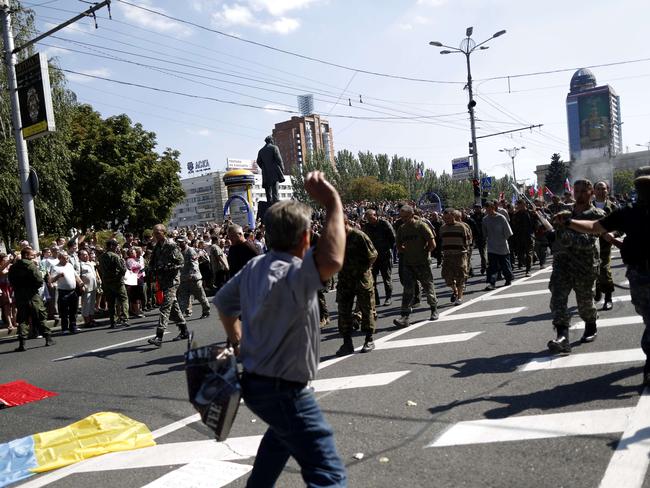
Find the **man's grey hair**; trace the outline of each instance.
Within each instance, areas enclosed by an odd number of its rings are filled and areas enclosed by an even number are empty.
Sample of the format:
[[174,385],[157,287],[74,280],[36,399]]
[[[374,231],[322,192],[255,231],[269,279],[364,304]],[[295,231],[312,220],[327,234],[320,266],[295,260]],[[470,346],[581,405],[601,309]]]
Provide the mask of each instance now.
[[408,205],[404,205],[400,208],[400,212],[402,212],[406,213],[410,215],[414,215],[414,210],[412,206]]
[[228,233],[231,234],[235,234],[239,235],[239,234],[243,235],[243,229],[240,225],[236,224],[233,224],[228,227]]
[[299,245],[305,232],[310,230],[311,224],[311,216],[312,212],[311,208],[300,202],[293,200],[283,200],[272,205],[266,212],[264,218],[264,222],[266,230],[266,241],[269,247],[275,250],[285,252],[289,251],[295,248]]

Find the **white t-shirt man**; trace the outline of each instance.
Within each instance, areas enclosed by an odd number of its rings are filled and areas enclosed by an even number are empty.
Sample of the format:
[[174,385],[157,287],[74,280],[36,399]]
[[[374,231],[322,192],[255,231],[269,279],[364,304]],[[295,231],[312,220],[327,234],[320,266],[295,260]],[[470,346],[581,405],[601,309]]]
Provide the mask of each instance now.
[[74,268],[72,264],[68,262],[64,265],[58,265],[53,266],[52,271],[52,276],[63,275],[56,280],[57,286],[60,291],[72,291],[76,286],[76,277],[77,275]]

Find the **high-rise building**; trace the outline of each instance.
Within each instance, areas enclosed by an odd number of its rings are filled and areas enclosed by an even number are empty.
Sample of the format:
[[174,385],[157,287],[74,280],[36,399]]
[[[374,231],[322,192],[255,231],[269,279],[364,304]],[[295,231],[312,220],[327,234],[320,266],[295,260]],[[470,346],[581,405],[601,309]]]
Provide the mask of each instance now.
[[594,74],[588,69],[582,68],[575,72],[571,79],[570,90],[566,100],[570,156],[571,160],[579,160],[595,158],[611,158],[622,152],[622,143],[620,101],[619,97],[610,85],[597,86]]
[[321,150],[327,159],[334,165],[334,148],[332,131],[329,122],[316,114],[298,117],[294,116],[290,120],[276,124],[272,134],[282,156],[285,166],[285,170],[288,174],[292,173],[294,167],[301,166],[308,156]]

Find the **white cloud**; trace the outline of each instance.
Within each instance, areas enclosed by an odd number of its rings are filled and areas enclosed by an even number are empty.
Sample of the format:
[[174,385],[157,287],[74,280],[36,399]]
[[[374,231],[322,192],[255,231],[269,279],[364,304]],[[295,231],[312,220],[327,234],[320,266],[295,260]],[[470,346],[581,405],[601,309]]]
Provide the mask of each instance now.
[[262,30],[269,32],[281,34],[287,34],[295,30],[300,26],[300,22],[296,19],[292,18],[283,17],[274,21],[269,24],[265,24],[261,26]]
[[212,131],[208,129],[204,128],[196,130],[189,129],[186,129],[186,132],[191,135],[195,135],[205,137],[211,136],[212,135]]
[[[70,73],[66,73],[66,80],[79,83],[86,83],[91,82],[96,80],[91,77],[81,75],[81,74]],[[106,68],[98,68],[100,69],[79,70],[80,73],[86,74],[92,76],[107,77],[110,75],[110,71]]]
[[273,16],[281,16],[287,12],[294,10],[304,9],[319,0],[249,0],[252,7],[256,10],[265,10]]
[[221,11],[213,14],[213,20],[219,24],[230,26],[234,25],[243,26],[249,26],[255,24],[255,19],[249,8],[243,5],[236,4],[234,5],[223,5]]
[[445,4],[447,0],[417,0],[417,5],[426,6],[437,7],[441,6]]
[[[191,29],[180,23],[126,4],[120,3],[119,7],[122,11],[126,19],[143,27],[156,31],[186,37],[191,36]],[[158,8],[151,5],[149,1],[141,2],[142,6],[161,13],[166,13],[164,9]]]

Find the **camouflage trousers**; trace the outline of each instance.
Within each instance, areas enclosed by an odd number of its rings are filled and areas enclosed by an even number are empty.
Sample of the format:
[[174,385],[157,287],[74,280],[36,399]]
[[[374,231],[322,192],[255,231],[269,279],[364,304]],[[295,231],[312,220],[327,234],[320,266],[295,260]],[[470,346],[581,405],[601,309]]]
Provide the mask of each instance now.
[[636,311],[643,319],[645,327],[641,342],[641,346],[646,356],[650,358],[650,271],[640,269],[630,266],[626,275],[630,284],[631,299]]
[[353,311],[355,296],[357,301],[357,305],[361,313],[361,330],[367,334],[374,334],[376,325],[375,310],[375,300],[372,276],[369,272],[359,279],[343,278],[339,277],[337,285],[338,321],[338,328],[339,332],[343,337],[352,334],[354,320]]
[[329,314],[326,301],[325,293],[327,292],[325,288],[317,291],[318,302],[319,306],[319,319],[322,321],[329,319]]
[[170,318],[175,322],[179,329],[183,329],[187,326],[178,303],[177,296],[178,285],[173,285],[170,287],[162,290],[163,292],[163,301],[160,307],[159,321],[157,328],[157,335],[162,335],[166,329]]
[[445,282],[450,287],[456,287],[462,290],[468,275],[468,257],[466,253],[456,253],[444,252],[443,257],[441,275]]
[[600,261],[599,274],[596,285],[599,290],[604,293],[612,293],[614,290],[614,284],[611,269],[611,244],[599,237],[600,251]]
[[177,294],[178,298],[178,302],[181,312],[186,312],[191,310],[191,304],[190,297],[192,296],[199,301],[202,307],[202,311],[204,314],[210,312],[210,305],[202,285],[202,280],[194,280],[182,281],[178,288]]
[[22,303],[16,302],[17,310],[18,336],[24,340],[28,339],[30,323],[39,335],[49,336],[51,332],[49,326],[46,321],[47,313],[42,299],[39,295],[35,295],[30,301]]
[[550,280],[549,287],[551,294],[550,307],[554,328],[565,327],[569,327],[570,323],[570,316],[568,312],[568,298],[571,291],[575,291],[578,311],[579,315],[585,323],[592,323],[596,322],[597,314],[593,298],[593,287],[596,277],[596,273],[581,275],[576,274],[563,269],[558,266],[553,268]]
[[385,296],[386,299],[391,298],[393,289],[392,284],[392,278],[391,274],[392,270],[392,257],[389,252],[388,254],[379,257],[372,266],[372,274],[374,285],[375,304],[379,302],[379,294],[377,286],[377,279],[380,273],[384,284]]
[[120,321],[125,322],[128,320],[129,307],[129,303],[125,285],[123,284],[118,286],[103,284],[103,291],[105,297],[106,297],[109,314],[109,321],[111,325],[115,325],[116,304],[117,306],[117,314]]
[[421,285],[429,305],[432,309],[437,307],[437,298],[435,293],[434,284],[430,263],[428,262],[418,265],[403,265],[402,274],[402,280],[403,290],[401,310],[402,317],[410,315],[411,309],[411,305],[415,296],[416,285],[418,281]]

